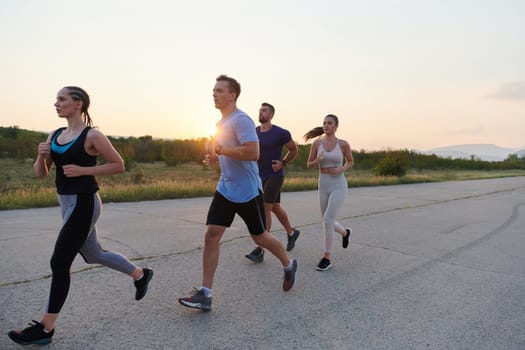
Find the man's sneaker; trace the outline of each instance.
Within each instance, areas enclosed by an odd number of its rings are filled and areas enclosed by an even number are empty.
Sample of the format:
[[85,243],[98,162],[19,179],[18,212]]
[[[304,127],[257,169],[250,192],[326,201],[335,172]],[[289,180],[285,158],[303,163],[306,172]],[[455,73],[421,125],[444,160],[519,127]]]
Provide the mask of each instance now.
[[11,331],[7,334],[11,340],[19,344],[24,345],[28,345],[32,344],[43,345],[49,344],[52,340],[52,337],[54,333],[54,329],[49,332],[44,332],[44,325],[34,320],[29,324],[30,326],[18,332],[16,331]]
[[200,309],[206,311],[211,310],[212,301],[212,297],[206,297],[203,291],[195,288],[194,289],[189,297],[181,298],[178,299],[179,303],[187,307]]
[[136,288],[135,300],[140,300],[146,295],[148,288],[149,283],[151,280],[153,276],[153,270],[148,268],[143,268],[143,276],[141,279],[134,281],[134,284]]
[[349,239],[352,232],[351,228],[347,228],[346,231],[347,234],[342,238],[342,246],[343,248],[347,248],[349,244]]
[[325,271],[329,269],[332,265],[329,259],[327,259],[323,257],[318,264],[316,268],[319,271]]
[[294,248],[296,240],[297,240],[300,234],[300,231],[294,228],[292,234],[290,235],[288,235],[288,240],[286,249],[287,251],[291,251]]
[[284,273],[283,290],[285,291],[289,291],[293,286],[295,282],[295,277],[298,265],[298,263],[296,259],[292,260],[292,269],[288,271],[284,269]]
[[259,263],[263,262],[264,258],[264,249],[263,251],[260,247],[256,247],[252,252],[247,255],[245,255],[245,257],[255,263]]

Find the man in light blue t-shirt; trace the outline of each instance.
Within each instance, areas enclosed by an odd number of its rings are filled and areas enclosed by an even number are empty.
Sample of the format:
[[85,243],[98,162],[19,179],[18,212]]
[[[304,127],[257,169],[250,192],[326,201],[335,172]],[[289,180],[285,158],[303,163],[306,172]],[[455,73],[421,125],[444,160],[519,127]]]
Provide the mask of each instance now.
[[212,298],[211,294],[214,276],[219,260],[220,241],[227,227],[231,227],[235,214],[240,216],[246,224],[251,237],[257,245],[268,250],[281,261],[284,269],[283,291],[287,291],[291,289],[295,281],[295,276],[297,268],[297,261],[289,258],[282,243],[266,229],[264,205],[262,195],[262,186],[257,163],[259,156],[259,144],[254,122],[247,114],[237,108],[236,102],[241,90],[240,85],[236,80],[224,75],[217,77],[213,93],[215,107],[220,110],[222,118],[217,124],[217,136],[208,143],[207,158],[209,162],[218,160],[221,171],[221,175],[207,215],[203,254],[202,285],[199,289],[193,291],[190,296],[178,299],[182,305],[203,310],[211,310]]

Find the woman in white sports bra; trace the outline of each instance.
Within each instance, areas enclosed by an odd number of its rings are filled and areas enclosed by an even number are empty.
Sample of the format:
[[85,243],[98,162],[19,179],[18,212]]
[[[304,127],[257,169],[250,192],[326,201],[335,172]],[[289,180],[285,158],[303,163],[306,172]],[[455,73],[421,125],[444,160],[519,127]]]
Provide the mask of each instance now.
[[316,139],[312,145],[307,163],[308,168],[318,166],[320,173],[318,184],[320,207],[325,231],[324,250],[324,255],[315,269],[322,271],[328,270],[331,266],[331,252],[333,244],[334,231],[342,235],[342,247],[347,249],[351,232],[350,228],[345,228],[335,220],[338,215],[346,197],[348,185],[344,172],[353,167],[354,162],[349,143],[347,141],[337,138],[335,134],[339,124],[337,116],[330,114],[324,118],[323,127],[317,127],[307,132],[304,136],[305,142],[324,134],[324,136]]

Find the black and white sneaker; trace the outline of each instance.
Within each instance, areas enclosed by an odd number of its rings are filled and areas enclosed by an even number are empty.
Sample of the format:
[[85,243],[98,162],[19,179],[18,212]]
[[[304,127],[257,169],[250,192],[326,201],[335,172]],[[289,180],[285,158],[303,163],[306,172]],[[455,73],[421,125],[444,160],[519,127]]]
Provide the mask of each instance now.
[[287,251],[291,251],[294,248],[296,240],[297,240],[300,234],[300,231],[294,228],[292,234],[290,235],[288,235],[288,240],[286,249]]
[[352,232],[351,228],[347,228],[346,230],[346,234],[342,239],[342,246],[343,248],[347,248],[349,244],[349,239]]
[[52,341],[52,337],[54,333],[54,329],[48,332],[44,331],[44,325],[34,320],[29,324],[30,326],[20,331],[11,331],[7,334],[11,340],[19,344],[24,345],[29,345],[33,344],[40,345],[47,345]]
[[248,259],[255,263],[262,263],[264,259],[264,249],[263,251],[260,247],[256,247],[252,252],[244,256]]
[[134,284],[136,288],[135,300],[140,300],[146,295],[148,288],[149,283],[151,280],[153,276],[153,270],[148,268],[143,268],[143,277],[138,280],[134,281]]
[[295,277],[298,265],[297,259],[293,259],[292,262],[292,268],[289,270],[284,270],[283,286],[283,290],[285,291],[289,291],[293,286],[295,282]]
[[194,288],[190,295],[190,296],[178,299],[179,303],[187,307],[200,309],[206,311],[210,311],[212,304],[212,298],[205,295],[204,291]]
[[316,268],[316,270],[321,271],[325,271],[329,269],[332,265],[329,259],[327,259],[323,257],[318,264]]

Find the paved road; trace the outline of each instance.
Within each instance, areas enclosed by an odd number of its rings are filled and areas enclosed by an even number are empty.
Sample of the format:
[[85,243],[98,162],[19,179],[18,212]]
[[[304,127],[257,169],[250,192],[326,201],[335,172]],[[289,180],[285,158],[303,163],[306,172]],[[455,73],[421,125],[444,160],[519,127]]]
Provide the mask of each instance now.
[[[299,260],[298,282],[288,294],[281,290],[282,272],[277,259],[267,255],[264,264],[255,265],[242,257],[254,247],[242,223],[237,219],[224,237],[214,291],[213,312],[206,313],[184,308],[175,300],[200,284],[201,251],[205,214],[211,198],[106,204],[99,226],[102,245],[120,251],[142,266],[152,267],[155,272],[150,291],[144,300],[135,303],[131,281],[126,276],[106,268],[88,266],[79,259],[75,261],[71,292],[58,322],[53,343],[46,349],[430,349],[525,349],[525,177],[501,179],[349,189],[341,223],[354,228],[349,249],[343,251],[338,240],[333,253],[333,269],[320,273],[314,269],[321,256],[323,239],[316,192],[284,193],[282,202],[302,233],[291,255]],[[50,270],[48,262],[60,223],[58,208],[0,211],[0,323],[3,335],[0,339],[0,349],[17,349],[5,335],[10,328],[22,326],[32,319],[39,319],[48,295]],[[284,241],[285,234],[275,222],[274,234]]]

